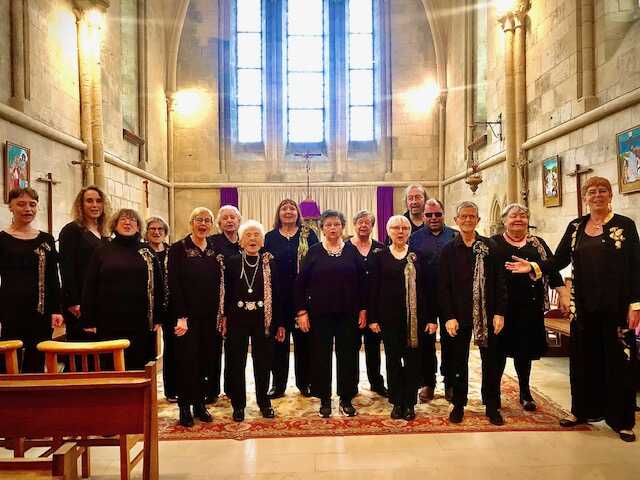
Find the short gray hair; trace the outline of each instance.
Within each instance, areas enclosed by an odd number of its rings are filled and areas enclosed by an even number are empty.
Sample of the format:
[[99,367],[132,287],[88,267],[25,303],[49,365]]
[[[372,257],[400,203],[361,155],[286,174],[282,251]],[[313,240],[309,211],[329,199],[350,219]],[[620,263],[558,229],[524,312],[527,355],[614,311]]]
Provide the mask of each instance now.
[[413,184],[408,186],[405,190],[404,194],[405,206],[407,201],[409,193],[412,189],[419,189],[422,194],[425,200],[425,201],[429,199],[429,197],[425,189],[422,185],[417,184]]
[[473,208],[475,211],[477,216],[479,216],[479,209],[476,203],[469,201],[462,201],[456,208],[456,217],[459,216],[461,210],[465,208]]
[[409,227],[410,230],[411,228],[411,224],[408,218],[403,215],[392,215],[388,220],[386,224],[386,231],[388,235],[390,233],[390,229],[393,225],[400,224],[404,224]]
[[222,216],[222,212],[225,210],[230,210],[234,212],[234,213],[237,217],[240,223],[241,221],[242,223],[242,216],[238,208],[233,205],[224,205],[222,206],[221,206],[215,219],[215,223],[220,227],[221,218]]
[[354,215],[353,220],[353,224],[355,225],[359,219],[366,217],[370,217],[372,227],[375,226],[376,217],[370,212],[368,210],[364,209],[359,211]]
[[242,223],[239,228],[238,233],[238,240],[242,239],[243,235],[247,230],[252,229],[258,230],[264,240],[265,234],[265,229],[263,225],[259,222],[253,219],[249,219]]
[[525,206],[521,204],[517,203],[512,203],[510,204],[509,204],[502,210],[501,215],[501,219],[504,221],[506,218],[511,212],[513,210],[521,211],[529,217],[529,209]]
[[132,219],[137,222],[139,231],[140,231],[143,225],[143,222],[141,217],[137,211],[132,209],[126,208],[120,208],[111,218],[109,224],[109,230],[112,234],[116,231],[116,227],[119,220],[123,217]]
[[336,210],[326,210],[321,213],[319,220],[320,229],[322,228],[327,218],[335,217],[339,218],[343,228],[345,227],[346,223],[346,219],[343,213]]
[[158,216],[154,216],[152,217],[151,217],[146,220],[145,229],[145,239],[149,231],[148,230],[149,228],[152,223],[159,223],[164,230],[165,231],[165,235],[169,235],[170,231],[169,227],[165,220],[162,218]]
[[428,205],[432,206],[436,206],[440,207],[444,212],[444,206],[441,201],[435,198],[429,198],[425,203],[425,207]]

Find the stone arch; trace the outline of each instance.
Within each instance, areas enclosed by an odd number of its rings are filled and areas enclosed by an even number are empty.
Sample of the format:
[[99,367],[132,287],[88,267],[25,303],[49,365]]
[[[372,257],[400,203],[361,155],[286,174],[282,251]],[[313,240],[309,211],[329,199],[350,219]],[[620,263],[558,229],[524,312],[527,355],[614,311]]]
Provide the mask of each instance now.
[[502,222],[501,215],[502,209],[504,208],[500,203],[495,196],[491,204],[489,216],[488,221],[488,226],[489,234],[493,235],[501,233],[504,231],[504,226]]

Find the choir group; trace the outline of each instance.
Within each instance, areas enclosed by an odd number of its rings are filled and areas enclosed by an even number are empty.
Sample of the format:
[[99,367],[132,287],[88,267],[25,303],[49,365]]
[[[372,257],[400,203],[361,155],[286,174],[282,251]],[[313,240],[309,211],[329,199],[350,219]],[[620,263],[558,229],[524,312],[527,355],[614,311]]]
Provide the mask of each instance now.
[[[479,349],[482,365],[482,400],[489,423],[502,426],[500,384],[507,357],[513,358],[519,382],[522,408],[533,413],[537,408],[529,384],[532,361],[540,358],[547,348],[543,317],[555,288],[560,308],[571,316],[570,378],[572,399],[571,415],[559,422],[566,427],[602,419],[626,441],[634,441],[635,393],[630,355],[640,319],[640,244],[634,221],[611,210],[612,184],[603,177],[591,177],[581,191],[591,212],[570,222],[554,253],[541,237],[529,234],[529,210],[521,204],[509,204],[502,213],[505,231],[488,239],[477,232],[480,216],[477,205],[466,200],[456,207],[456,230],[445,225],[443,204],[415,184],[406,189],[407,213],[390,217],[386,224],[387,246],[371,238],[376,217],[366,210],[353,217],[355,236],[343,239],[347,220],[341,212],[326,209],[319,218],[319,230],[304,222],[296,202],[286,198],[277,207],[272,231],[253,220],[244,220],[236,207],[225,205],[215,215],[205,207],[195,208],[188,219],[190,234],[168,246],[169,225],[159,216],[143,220],[135,210],[121,209],[110,217],[107,195],[94,185],[81,190],[74,203],[74,219],[60,231],[58,249],[53,237],[32,227],[38,208],[38,194],[30,188],[13,189],[8,196],[13,223],[0,233],[0,339],[21,339],[24,343],[22,372],[41,372],[44,360],[35,345],[51,336],[53,328],[65,325],[67,341],[87,341],[126,338],[132,343],[125,353],[127,369],[139,369],[156,356],[156,330],[163,329],[164,347],[163,369],[165,396],[179,405],[179,423],[185,427],[213,420],[207,408],[223,392],[231,399],[233,421],[243,421],[246,402],[245,367],[250,342],[257,403],[264,418],[276,416],[270,400],[284,396],[289,375],[290,342],[293,338],[295,383],[301,395],[320,399],[319,416],[332,416],[332,364],[335,351],[339,410],[344,416],[358,415],[351,401],[358,394],[360,348],[363,342],[370,390],[390,399],[392,419],[414,419],[416,401],[430,402],[436,387],[436,334],[439,330],[441,350],[440,366],[445,396],[452,405],[449,422],[462,423],[468,395],[468,366],[471,340]],[[573,280],[567,288],[558,272],[571,264]],[[385,354],[387,386],[380,371],[382,342]]]

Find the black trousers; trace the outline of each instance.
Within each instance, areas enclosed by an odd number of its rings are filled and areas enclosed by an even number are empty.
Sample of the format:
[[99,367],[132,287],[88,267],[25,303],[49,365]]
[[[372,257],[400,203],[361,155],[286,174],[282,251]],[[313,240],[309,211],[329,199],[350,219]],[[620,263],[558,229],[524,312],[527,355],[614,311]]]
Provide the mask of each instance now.
[[311,383],[311,354],[310,335],[295,328],[291,331],[287,330],[285,338],[283,342],[275,342],[271,372],[272,376],[272,385],[275,390],[282,391],[286,390],[289,371],[290,347],[291,336],[293,337],[294,349],[294,368],[296,385],[298,389],[303,390],[309,387]]
[[[185,406],[203,402],[206,394],[210,391],[210,385],[209,378],[217,378],[219,390],[220,364],[220,358],[217,348],[222,345],[222,338],[216,328],[215,318],[189,318],[187,331],[183,336],[175,337],[175,364],[179,373],[176,379],[176,391],[179,400],[179,404]],[[217,377],[215,377],[216,359],[217,361]]]
[[[525,400],[529,401],[533,399],[530,392],[530,376],[532,361],[528,356],[515,356],[513,359],[515,369],[518,377],[519,387],[519,394],[520,400]],[[498,367],[499,377],[501,380],[506,364],[507,356],[501,354],[498,359]]]
[[632,363],[625,350],[634,351],[630,346],[633,339],[633,331],[619,337],[617,324],[620,318],[626,318],[626,311],[617,314],[607,311],[599,312],[579,312],[579,324],[574,321],[571,325],[570,350],[570,374],[573,416],[583,419],[604,417],[608,425],[614,430],[631,429],[635,426],[635,391],[633,381]]
[[445,388],[449,388],[450,384],[451,374],[450,375],[451,355],[451,346],[452,338],[447,333],[445,325],[447,320],[439,317],[440,337],[440,351],[441,355],[440,364],[440,372],[444,379]]
[[367,372],[367,376],[372,390],[378,389],[384,386],[384,380],[380,372],[381,362],[381,356],[380,347],[382,340],[382,334],[373,332],[367,325],[362,333],[361,338],[364,342],[366,368]]
[[174,326],[169,324],[162,324],[163,338],[163,343],[164,347],[163,352],[163,381],[165,397],[177,397],[176,377],[177,375],[176,366],[176,337],[174,331]]
[[338,313],[325,315],[310,315],[311,328],[312,350],[314,362],[312,366],[312,394],[321,399],[331,399],[332,371],[332,352],[335,338],[335,351],[337,362],[337,393],[341,400],[349,401],[357,394],[358,378],[358,338],[360,334],[357,321],[357,315],[350,313]]
[[[107,340],[126,339],[130,341],[130,346],[124,350],[125,362],[125,366],[126,370],[144,370],[146,364],[155,359],[156,350],[155,346],[156,336],[156,331],[141,330],[139,331],[123,331],[111,330],[107,331],[98,329],[97,334],[98,339],[102,341]],[[112,358],[104,358],[100,361],[102,370],[109,370],[113,369],[113,365]]]
[[[466,406],[468,397],[468,370],[470,343],[472,336],[472,326],[461,326],[455,337],[451,337],[451,374],[450,385],[453,389],[453,396],[452,403],[456,406]],[[487,411],[497,410],[501,407],[500,398],[500,355],[497,348],[495,336],[492,332],[492,325],[488,325],[489,331],[488,346],[479,348],[481,356],[482,368],[482,378],[481,397]]]
[[389,400],[393,405],[404,406],[412,406],[416,405],[417,392],[420,381],[421,352],[420,348],[411,348],[407,346],[406,329],[383,325],[382,336],[384,342],[388,384],[389,388]]
[[[51,339],[52,331],[50,324],[50,319],[46,318],[42,315],[36,314],[32,320],[25,319],[24,323],[19,324],[3,323],[0,340],[21,340],[23,343],[23,352],[18,351],[19,367],[21,373],[42,373],[44,370],[44,354],[36,349],[37,344],[43,341]],[[2,373],[4,373],[4,360],[3,367]]]
[[228,329],[225,344],[225,388],[234,409],[244,409],[246,405],[246,374],[245,374],[249,340],[251,340],[251,353],[253,364],[257,405],[261,408],[270,407],[270,401],[267,395],[269,383],[269,378],[274,340],[272,336],[265,336],[262,314],[255,321],[228,322]]
[[421,330],[419,334],[419,352],[421,367],[420,386],[435,388],[436,384],[437,361],[435,345],[436,335],[431,335],[427,332]]
[[[208,364],[205,370],[205,396],[213,399],[220,395],[221,391],[222,357],[224,339],[219,331],[214,327],[214,331],[210,336],[213,342],[209,345],[210,351],[208,355]],[[226,392],[226,383],[224,386]]]

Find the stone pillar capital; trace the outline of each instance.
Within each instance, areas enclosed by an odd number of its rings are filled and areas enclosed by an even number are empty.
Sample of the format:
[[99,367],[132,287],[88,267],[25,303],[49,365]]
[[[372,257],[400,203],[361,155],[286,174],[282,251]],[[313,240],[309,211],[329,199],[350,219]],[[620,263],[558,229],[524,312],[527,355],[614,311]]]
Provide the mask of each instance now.
[[81,12],[87,11],[93,9],[98,9],[99,11],[106,12],[110,5],[110,0],[73,0],[75,8]]
[[504,32],[514,31],[515,27],[514,16],[512,13],[508,13],[497,19],[499,20],[498,21],[501,25]]

